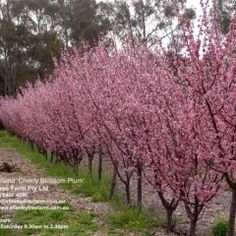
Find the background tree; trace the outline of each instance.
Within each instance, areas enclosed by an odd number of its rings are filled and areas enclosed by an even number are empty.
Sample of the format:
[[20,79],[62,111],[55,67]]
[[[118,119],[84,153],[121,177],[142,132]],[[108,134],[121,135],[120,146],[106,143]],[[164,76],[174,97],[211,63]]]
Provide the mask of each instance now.
[[234,11],[236,7],[236,1],[234,0],[216,0],[218,1],[219,19],[219,26],[222,33],[225,34],[229,31],[229,26],[233,16]]
[[53,64],[52,57],[59,58],[61,51],[65,48],[69,48],[72,46],[81,46],[85,43],[91,46],[95,46],[100,36],[106,34],[109,26],[106,16],[99,13],[100,4],[97,4],[95,0],[44,0],[40,1],[34,0],[22,0],[20,1],[12,0],[0,2],[0,57],[2,68],[0,77],[1,83],[5,87],[1,89],[1,93],[7,95],[14,95],[18,87],[23,85],[27,81],[33,81],[39,78],[45,78],[53,71]]
[[[173,1],[153,0],[138,0],[132,1],[116,0],[107,3],[106,6],[107,15],[109,15],[110,22],[113,27],[112,33],[114,38],[118,38],[122,41],[131,41],[134,46],[146,45],[150,47],[154,46],[157,42],[157,38],[165,38],[169,37],[168,42],[176,36],[178,25],[175,25],[175,16],[174,10]],[[193,9],[187,8],[184,1],[179,1],[179,5],[183,11],[187,13],[186,15],[190,20],[195,18],[195,13]]]

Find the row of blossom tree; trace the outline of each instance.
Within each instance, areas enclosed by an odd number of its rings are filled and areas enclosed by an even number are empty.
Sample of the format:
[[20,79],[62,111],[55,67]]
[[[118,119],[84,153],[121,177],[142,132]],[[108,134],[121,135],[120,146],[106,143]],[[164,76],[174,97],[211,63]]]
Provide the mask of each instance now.
[[227,236],[233,236],[236,210],[236,52],[236,18],[231,24],[229,33],[223,37],[218,31],[215,1],[211,10],[201,1],[203,9],[203,16],[199,22],[199,38],[188,23],[184,23],[184,17],[176,10],[182,31],[181,51],[167,48],[159,42],[155,50],[151,52],[143,48],[135,49],[128,45],[119,50],[112,48],[105,48],[102,43],[96,48],[82,54],[76,50],[72,53],[65,53],[60,63],[55,63],[54,79],[46,83],[38,82],[21,91],[16,98],[2,98],[0,104],[0,120],[9,131],[34,144],[46,155],[50,154],[58,161],[62,161],[77,169],[82,159],[87,157],[91,173],[93,157],[99,158],[99,179],[102,173],[102,157],[109,157],[114,167],[114,181],[117,176],[124,185],[127,201],[131,202],[130,189],[130,181],[133,175],[137,175],[137,206],[142,207],[142,181],[144,177],[157,193],[167,213],[167,231],[174,231],[173,214],[180,202],[184,204],[190,223],[188,235],[192,236],[196,234],[197,221],[204,208],[227,184],[233,193],[229,216]]

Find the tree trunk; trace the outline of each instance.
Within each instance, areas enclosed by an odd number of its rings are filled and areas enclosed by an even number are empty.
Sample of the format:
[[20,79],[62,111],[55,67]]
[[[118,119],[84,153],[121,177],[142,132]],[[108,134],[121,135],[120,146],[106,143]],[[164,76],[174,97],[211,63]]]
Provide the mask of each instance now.
[[53,162],[54,158],[54,153],[51,153],[51,157],[50,162]]
[[130,191],[130,180],[128,180],[125,185],[125,189],[127,202],[128,206],[131,202]]
[[117,175],[117,171],[115,167],[113,170],[112,180],[110,190],[109,197],[111,200],[114,195],[116,184]]
[[229,217],[227,230],[227,234],[225,235],[229,236],[233,236],[234,234],[235,228],[235,224],[236,208],[236,189],[232,189],[232,192],[231,203]]
[[89,172],[92,176],[92,163],[93,159],[94,158],[88,157],[88,166]]
[[98,178],[100,182],[102,178],[102,153],[100,149],[99,156],[98,171]]
[[137,204],[138,208],[140,208],[141,210],[142,206],[142,168],[140,163],[138,163],[137,172]]
[[196,236],[196,234],[197,220],[194,218],[190,220],[190,225],[189,232],[188,236]]
[[78,173],[79,171],[76,165],[73,167],[74,174],[75,172],[76,177],[78,177]]
[[34,150],[34,145],[32,141],[30,141],[30,145],[32,150]]
[[47,151],[43,149],[42,153],[46,158],[47,160],[48,158]]
[[41,148],[39,146],[38,151],[39,153],[43,155],[43,152]]
[[169,233],[174,231],[175,225],[175,224],[173,220],[173,210],[171,209],[166,209],[167,215],[167,232]]

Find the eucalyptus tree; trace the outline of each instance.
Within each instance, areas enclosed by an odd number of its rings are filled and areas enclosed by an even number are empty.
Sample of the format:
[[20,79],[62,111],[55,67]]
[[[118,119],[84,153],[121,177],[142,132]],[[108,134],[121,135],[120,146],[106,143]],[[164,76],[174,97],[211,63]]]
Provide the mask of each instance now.
[[[112,26],[112,37],[121,41],[130,41],[134,47],[135,46],[145,45],[150,48],[156,44],[158,39],[169,39],[166,41],[171,42],[176,39],[176,38],[179,33],[179,25],[176,25],[176,16],[174,8],[173,1],[167,0],[137,0],[133,1],[115,0],[106,3],[105,8],[106,11]],[[187,7],[185,1],[179,1],[179,6],[184,15],[190,20],[193,20],[195,17],[195,13],[193,9]]]

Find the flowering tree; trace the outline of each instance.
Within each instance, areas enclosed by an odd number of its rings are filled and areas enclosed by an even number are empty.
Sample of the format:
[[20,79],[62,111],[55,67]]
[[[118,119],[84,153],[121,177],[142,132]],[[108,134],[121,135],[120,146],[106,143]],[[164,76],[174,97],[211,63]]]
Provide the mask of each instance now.
[[137,206],[142,207],[142,178],[145,176],[160,198],[163,205],[167,212],[168,231],[174,230],[173,213],[180,201],[184,204],[190,223],[188,235],[195,235],[197,223],[199,216],[206,205],[218,193],[223,177],[232,191],[232,199],[227,236],[233,236],[236,210],[235,158],[236,152],[235,102],[236,94],[235,78],[236,72],[235,40],[236,36],[236,20],[232,21],[228,35],[223,36],[218,32],[216,4],[212,0],[212,8],[208,8],[201,0],[203,15],[199,23],[199,37],[176,7],[176,12],[182,31],[182,41],[178,44],[178,48],[167,48],[160,42],[152,52],[145,47],[135,48],[125,44],[122,49],[106,48],[102,44],[81,54],[76,50],[69,54],[65,52],[59,65],[55,61],[55,71],[50,82],[45,84],[41,82],[22,90],[16,99],[8,98],[0,99],[0,120],[9,131],[33,143],[45,153],[52,153],[58,160],[63,161],[77,169],[82,159],[87,156],[89,169],[92,173],[92,162],[95,156],[99,154],[99,178],[101,178],[102,156],[109,155],[115,172],[125,187],[127,202],[131,203],[130,188],[130,181],[135,173],[137,177]]
[[236,208],[235,173],[235,107],[235,68],[236,64],[235,49],[236,18],[231,22],[230,29],[226,36],[222,36],[219,31],[217,25],[217,6],[215,1],[211,1],[212,7],[210,10],[202,0],[203,15],[199,27],[199,37],[196,38],[193,30],[186,25],[183,28],[185,42],[183,45],[183,50],[186,54],[187,61],[179,60],[177,56],[174,61],[176,76],[178,79],[178,83],[182,83],[187,89],[191,97],[187,103],[194,103],[194,109],[192,113],[195,123],[195,132],[197,135],[198,146],[197,153],[202,161],[212,170],[216,173],[221,174],[225,179],[232,192],[232,200],[227,233],[228,236],[234,235],[234,227]]

